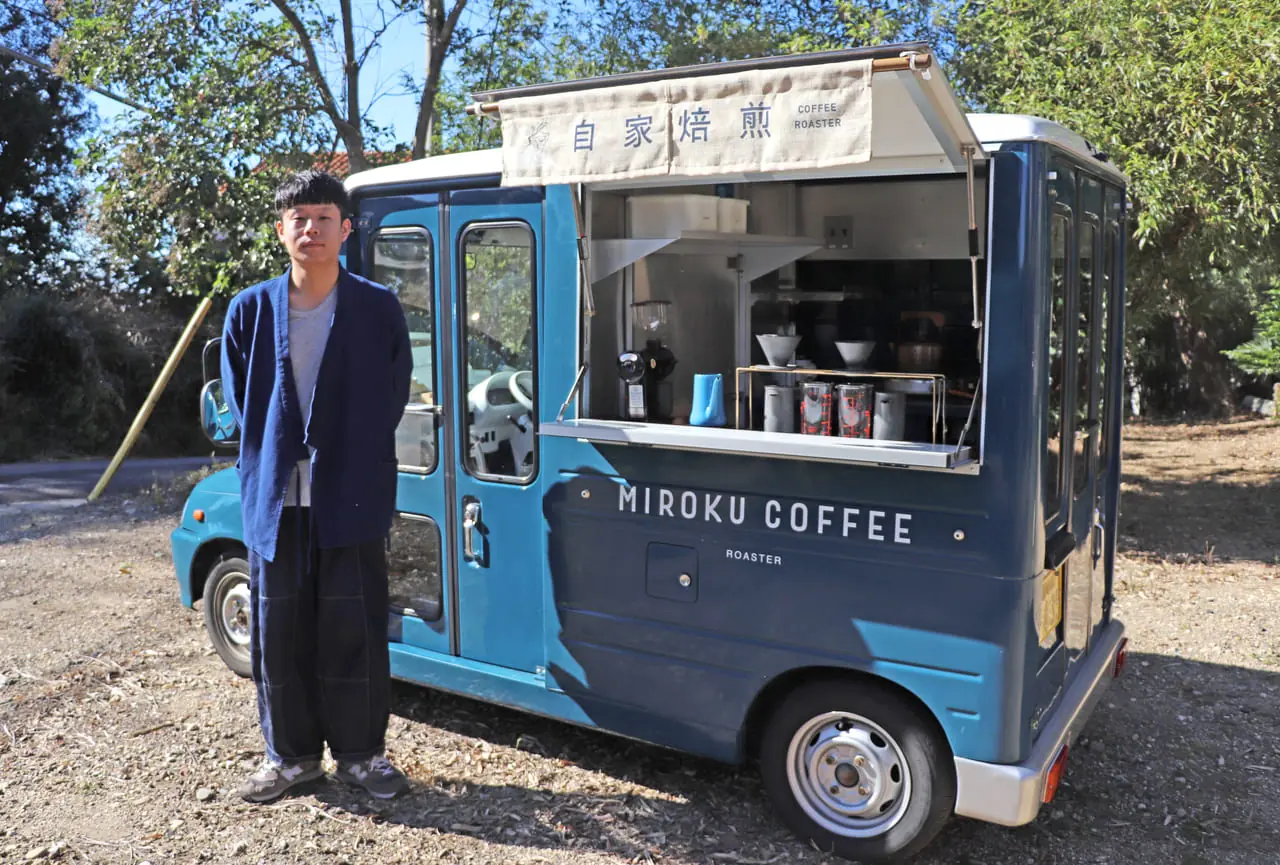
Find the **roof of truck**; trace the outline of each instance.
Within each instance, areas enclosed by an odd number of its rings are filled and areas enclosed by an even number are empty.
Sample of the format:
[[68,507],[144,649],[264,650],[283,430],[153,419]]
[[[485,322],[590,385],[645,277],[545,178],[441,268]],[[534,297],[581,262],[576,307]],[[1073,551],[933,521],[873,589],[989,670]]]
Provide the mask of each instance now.
[[[986,149],[991,150],[991,145],[1028,141],[1040,141],[1054,144],[1086,161],[1102,173],[1121,183],[1128,181],[1110,160],[1099,158],[1098,150],[1082,136],[1053,121],[1028,115],[979,113],[966,115],[971,128]],[[501,176],[503,165],[501,148],[494,148],[428,157],[423,159],[378,167],[352,175],[345,183],[349,190],[392,184],[438,181],[452,179]]]

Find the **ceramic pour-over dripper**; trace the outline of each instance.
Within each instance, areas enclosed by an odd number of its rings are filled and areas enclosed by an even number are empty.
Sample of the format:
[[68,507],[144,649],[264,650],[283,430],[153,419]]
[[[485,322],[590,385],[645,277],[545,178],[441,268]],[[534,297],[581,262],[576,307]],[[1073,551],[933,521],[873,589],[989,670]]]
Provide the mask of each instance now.
[[870,357],[876,345],[875,341],[837,341],[835,344],[846,367],[850,369],[860,369]]
[[768,364],[773,367],[787,367],[793,360],[795,350],[800,341],[800,337],[776,334],[757,334],[755,338],[760,345],[766,357]]

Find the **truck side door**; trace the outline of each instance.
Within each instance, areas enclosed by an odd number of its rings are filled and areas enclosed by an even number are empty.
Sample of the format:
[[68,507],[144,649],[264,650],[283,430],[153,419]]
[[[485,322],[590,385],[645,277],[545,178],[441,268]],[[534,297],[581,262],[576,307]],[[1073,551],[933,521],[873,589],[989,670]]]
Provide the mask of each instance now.
[[439,334],[447,324],[448,303],[442,303],[440,272],[440,211],[438,194],[370,198],[360,204],[361,268],[366,276],[397,295],[408,324],[413,362],[409,403],[395,434],[399,469],[397,507],[388,556],[391,607],[390,640],[446,654],[454,651],[450,611],[451,593],[444,569],[453,539],[441,528],[449,524],[450,482],[443,453],[449,443],[442,435],[440,387],[444,357]]
[[460,518],[455,544],[459,654],[466,659],[534,674],[546,661],[542,612],[545,533],[539,479],[538,313],[543,281],[543,207],[541,190],[479,189],[450,192],[448,214],[454,330],[451,369],[455,384],[448,425],[455,442],[455,488],[452,504]]

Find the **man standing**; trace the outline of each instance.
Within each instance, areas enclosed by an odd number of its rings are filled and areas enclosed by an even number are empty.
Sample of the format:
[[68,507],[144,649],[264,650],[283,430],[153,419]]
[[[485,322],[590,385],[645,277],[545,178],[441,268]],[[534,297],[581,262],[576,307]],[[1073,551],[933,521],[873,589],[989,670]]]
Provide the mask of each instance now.
[[285,274],[240,292],[230,303],[224,328],[221,370],[227,402],[241,431],[239,470],[245,540],[249,549],[252,608],[252,668],[265,747],[264,762],[238,793],[249,802],[269,802],[296,785],[322,776],[321,760],[326,742],[337,765],[336,777],[386,799],[407,789],[407,779],[383,756],[389,713],[388,595],[386,549],[395,506],[397,474],[394,433],[408,400],[412,362],[407,326],[397,299],[385,288],[347,272],[338,257],[351,228],[347,193],[338,178],[309,170],[284,183],[276,192],[276,231],[291,260]]

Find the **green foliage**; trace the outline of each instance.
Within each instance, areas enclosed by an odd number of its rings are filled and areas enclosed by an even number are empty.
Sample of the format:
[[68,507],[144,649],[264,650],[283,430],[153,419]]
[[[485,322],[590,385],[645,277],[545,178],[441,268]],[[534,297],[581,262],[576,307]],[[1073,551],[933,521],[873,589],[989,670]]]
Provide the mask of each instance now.
[[196,21],[189,22],[190,5],[156,0],[138,5],[130,0],[71,0],[63,10],[70,29],[58,48],[62,66],[74,78],[123,91],[154,111],[136,114],[90,139],[81,166],[97,183],[92,227],[122,261],[160,260],[173,289],[183,294],[217,290],[229,294],[280,270],[283,262],[273,230],[272,192],[287,170],[310,166],[324,141],[302,73],[280,58],[293,36],[285,25],[263,21],[241,5],[204,4]]
[[499,124],[474,118],[464,113],[471,94],[494,88],[536,83],[557,76],[557,59],[566,55],[552,43],[553,36],[549,12],[535,8],[531,0],[495,0],[483,29],[460,28],[454,35],[453,46],[457,71],[448,78],[436,101],[439,122],[434,127],[436,152],[458,152],[500,146]]
[[901,3],[882,0],[856,4],[845,0],[825,0],[816,4],[794,0],[765,6],[745,0],[599,0],[584,7],[564,3],[552,13],[527,0],[495,0],[485,29],[460,31],[455,37],[458,71],[449,78],[438,99],[437,149],[448,152],[497,147],[502,142],[498,122],[477,120],[463,113],[473,94],[489,90],[550,81],[572,80],[635,71],[822,50],[914,38],[926,32],[927,3]]
[[[0,55],[0,153],[0,295],[20,284],[46,285],[61,267],[60,257],[70,245],[69,226],[74,223],[79,200],[72,169],[74,139],[84,131],[86,120],[81,94],[58,79],[13,58]],[[49,38],[48,27],[38,18],[25,14],[18,5],[0,5],[0,39],[6,45],[36,56],[44,51]]]
[[662,68],[892,42],[914,38],[923,31],[928,4],[887,0],[822,0],[816,3],[793,0],[767,4],[738,0],[598,0],[597,5],[572,22],[567,34],[577,44],[573,62],[587,75],[647,68]]
[[1271,0],[1239,0],[1203,3],[1198,0],[1068,0],[1048,4],[1026,0],[970,0],[954,7],[949,23],[956,47],[952,71],[959,91],[982,110],[1033,114],[1060,122],[1088,138],[1130,176],[1132,235],[1127,272],[1130,367],[1162,391],[1169,406],[1211,408],[1230,404],[1230,372],[1217,348],[1235,343],[1242,319],[1247,321],[1253,285],[1235,276],[1242,269],[1275,259],[1275,228],[1280,217],[1280,121],[1275,113],[1275,51],[1280,42],[1280,7]]
[[1246,372],[1261,376],[1280,376],[1280,282],[1275,282],[1267,289],[1265,298],[1257,310],[1257,325],[1253,338],[1248,342],[1224,353]]
[[[0,299],[0,435],[0,462],[45,458],[109,455],[123,437],[173,345],[174,337],[191,313],[193,302],[176,299],[129,308],[98,291],[73,298],[52,292],[17,292]],[[200,355],[194,350],[179,366],[134,452],[173,455],[207,450],[194,419],[200,380]],[[202,337],[212,336],[208,324]]]
[[468,332],[467,349],[468,361],[473,368],[496,371],[504,368],[533,369],[532,274],[533,259],[530,234],[526,228],[499,228],[467,233],[464,250],[467,326]]
[[990,110],[1029,113],[1054,119],[1090,138],[1131,177],[1136,200],[1134,234],[1139,251],[1160,247],[1185,263],[1227,266],[1249,256],[1273,229],[1280,214],[1280,127],[1270,103],[1275,94],[1274,58],[1258,47],[1280,43],[1280,8],[1270,0],[1234,0],[1230,3],[1205,3],[1195,0],[1080,0],[1047,4],[1023,0],[991,0],[962,5],[956,19],[957,65],[963,92]]

